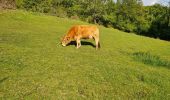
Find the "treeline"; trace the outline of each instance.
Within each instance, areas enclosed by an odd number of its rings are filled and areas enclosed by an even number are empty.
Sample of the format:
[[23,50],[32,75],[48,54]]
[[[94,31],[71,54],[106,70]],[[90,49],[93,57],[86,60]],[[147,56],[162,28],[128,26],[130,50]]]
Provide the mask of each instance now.
[[27,10],[45,13],[51,14],[60,17],[69,17],[82,20],[87,21],[91,23],[95,23],[103,25],[107,27],[113,27],[117,29],[122,30],[126,32],[133,32],[137,34],[143,35],[151,37],[158,38],[166,40],[170,40],[170,9],[168,6],[164,6],[159,4],[156,4],[152,6],[143,6],[143,4],[142,0],[117,0],[117,2],[114,2],[114,0],[16,0],[16,4],[17,8],[25,9]]

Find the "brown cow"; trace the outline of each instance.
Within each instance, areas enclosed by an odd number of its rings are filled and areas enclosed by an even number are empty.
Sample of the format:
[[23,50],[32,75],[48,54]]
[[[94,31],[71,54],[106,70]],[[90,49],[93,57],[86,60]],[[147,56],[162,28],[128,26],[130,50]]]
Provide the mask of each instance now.
[[80,39],[92,39],[92,37],[95,41],[96,45],[96,49],[100,48],[99,37],[99,30],[97,26],[83,25],[76,25],[72,27],[71,28],[68,32],[63,38],[61,42],[63,46],[65,46],[72,41],[76,41],[77,45],[77,47],[78,49],[81,45],[81,43]]

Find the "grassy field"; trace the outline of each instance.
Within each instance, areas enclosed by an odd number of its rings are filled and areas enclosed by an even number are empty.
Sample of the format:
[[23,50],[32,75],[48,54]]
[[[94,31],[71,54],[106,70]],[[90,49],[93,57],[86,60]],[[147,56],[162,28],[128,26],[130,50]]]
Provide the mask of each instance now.
[[0,99],[33,99],[37,100],[42,99],[83,99],[85,100],[90,99],[104,99],[109,100],[113,99],[117,100],[136,99],[151,99],[170,100],[170,42],[150,38],[122,32],[115,29],[99,26],[100,32],[101,49],[96,51],[92,44],[94,44],[94,40],[84,40],[83,44],[78,50],[73,44],[63,48],[60,43],[60,39],[72,25],[81,24],[89,24],[83,22],[74,20],[54,17],[41,14],[15,10],[17,11],[0,11]]

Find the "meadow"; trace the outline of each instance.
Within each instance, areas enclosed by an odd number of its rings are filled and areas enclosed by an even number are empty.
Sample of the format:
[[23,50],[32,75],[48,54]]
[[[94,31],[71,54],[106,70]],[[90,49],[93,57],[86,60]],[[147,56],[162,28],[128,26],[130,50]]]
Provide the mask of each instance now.
[[94,41],[92,40],[82,40],[82,46],[78,49],[76,49],[75,45],[69,45],[66,47],[62,47],[60,43],[61,38],[68,30],[72,25],[83,24],[89,24],[81,21],[65,18],[60,18],[39,13],[28,12],[20,10],[7,10],[3,11],[0,11],[0,99],[29,99],[69,99],[73,100],[78,99],[82,99],[86,100],[91,99],[111,100],[113,99],[118,100],[137,99],[170,100],[170,42],[136,35],[132,33],[127,33],[111,28],[106,28],[102,26],[98,26],[100,30],[100,37],[101,49],[97,50],[93,47]]

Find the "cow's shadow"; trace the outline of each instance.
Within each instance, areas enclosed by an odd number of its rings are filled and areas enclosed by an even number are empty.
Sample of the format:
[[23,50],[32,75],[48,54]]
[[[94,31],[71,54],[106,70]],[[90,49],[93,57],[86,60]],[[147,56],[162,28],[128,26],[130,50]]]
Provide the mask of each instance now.
[[[81,41],[81,45],[89,46],[87,45],[89,45],[95,48],[96,47],[93,43],[85,41]],[[76,46],[76,41],[71,41],[67,46],[73,45]]]

